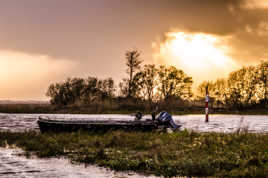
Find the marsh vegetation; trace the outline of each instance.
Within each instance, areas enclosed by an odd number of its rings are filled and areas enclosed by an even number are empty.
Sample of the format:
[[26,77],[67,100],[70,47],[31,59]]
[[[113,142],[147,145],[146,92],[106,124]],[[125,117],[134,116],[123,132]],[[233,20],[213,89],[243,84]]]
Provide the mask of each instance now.
[[267,176],[268,170],[268,134],[257,134],[249,133],[245,130],[230,134],[214,133],[198,133],[185,130],[179,133],[173,133],[171,134],[159,132],[151,132],[147,133],[141,132],[130,132],[118,131],[93,133],[87,132],[61,133],[60,134],[50,133],[41,134],[36,132],[20,133],[0,132],[0,144],[2,147],[11,146],[16,146],[24,149],[26,156],[36,155],[39,157],[66,157],[72,160],[73,163],[94,164],[120,171],[129,170],[146,173],[151,173],[168,177],[177,175],[186,176],[211,176],[222,177],[226,176],[245,177],[263,177]]

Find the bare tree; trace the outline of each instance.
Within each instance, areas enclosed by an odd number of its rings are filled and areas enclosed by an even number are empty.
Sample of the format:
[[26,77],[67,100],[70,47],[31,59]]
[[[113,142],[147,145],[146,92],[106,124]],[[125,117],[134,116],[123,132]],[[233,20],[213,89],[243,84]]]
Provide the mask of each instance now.
[[128,91],[127,97],[131,97],[133,93],[132,94],[133,82],[133,76],[134,76],[136,71],[140,69],[141,65],[142,61],[143,62],[140,58],[140,52],[137,50],[131,50],[126,52],[125,56],[127,60],[126,64],[128,68],[127,69],[127,73],[129,74],[128,87],[127,91]]

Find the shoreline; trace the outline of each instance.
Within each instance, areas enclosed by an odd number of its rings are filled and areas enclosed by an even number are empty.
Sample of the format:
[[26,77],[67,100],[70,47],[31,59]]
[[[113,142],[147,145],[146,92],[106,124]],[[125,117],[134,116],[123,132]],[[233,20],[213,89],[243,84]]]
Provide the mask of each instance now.
[[[84,165],[81,163],[71,163],[69,159],[63,157],[57,158],[58,157],[50,158],[39,158],[34,155],[26,155],[24,150],[20,148],[13,148],[7,147],[9,148],[0,147],[0,160],[3,159],[1,163],[2,165],[6,165],[10,169],[6,170],[0,168],[1,174],[4,174],[6,176],[25,177],[53,177],[56,175],[62,177],[128,177],[132,178],[145,177],[145,175],[134,173],[136,172],[128,171],[122,172],[118,171],[114,171],[108,168],[100,167],[93,165]],[[148,178],[153,178],[156,176],[149,175]],[[19,169],[21,171],[16,171]]]
[[[91,106],[87,107],[88,106],[61,106],[61,107],[48,104],[0,104],[0,113],[15,114],[131,114],[135,113],[139,111],[145,114],[151,114],[151,111],[132,109],[109,109],[100,108],[100,106],[95,107]],[[210,109],[210,114],[225,114],[232,115],[230,114],[239,115],[268,115],[268,108],[255,108],[245,109],[240,111],[236,110],[231,110],[219,108]],[[183,107],[183,106],[175,110],[167,111],[174,115],[190,115],[205,114],[205,107]]]
[[138,173],[153,174],[157,176],[214,176],[218,177],[231,176],[239,176],[264,177],[268,172],[268,134],[248,133],[244,131],[237,133],[199,133],[185,130],[177,133],[149,132],[151,133],[115,131],[104,133],[85,132],[61,133],[40,133],[32,132],[22,133],[0,132],[0,146],[4,148],[6,144],[11,145],[15,145],[23,149],[28,156],[32,154],[36,155],[41,158],[66,157],[73,162],[77,162],[85,164],[91,164],[103,167],[107,167],[115,171],[134,171]]

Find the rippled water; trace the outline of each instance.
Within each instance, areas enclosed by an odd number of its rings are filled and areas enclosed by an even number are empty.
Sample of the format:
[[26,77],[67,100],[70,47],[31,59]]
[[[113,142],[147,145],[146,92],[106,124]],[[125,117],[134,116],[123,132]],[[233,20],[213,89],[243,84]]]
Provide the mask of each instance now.
[[249,132],[254,133],[259,133],[268,132],[268,116],[258,115],[211,115],[207,124],[205,121],[205,116],[203,115],[188,115],[184,116],[174,116],[174,119],[181,124],[183,128],[185,128],[201,132],[217,132],[228,133],[235,132],[240,129],[240,130],[243,129]]
[[[68,160],[62,159],[28,159],[22,156],[17,155],[18,150],[2,148],[0,148],[0,177],[93,177],[145,177],[137,174],[120,173],[93,166],[85,167],[81,165],[75,165],[68,162]],[[235,132],[239,129],[243,128],[250,132],[268,132],[268,116],[250,115],[211,115],[209,123],[205,123],[204,115],[185,115],[181,116],[173,116],[174,120],[178,123],[182,124],[182,128],[190,129],[202,132],[223,132],[227,133],[231,132]],[[5,131],[20,132],[32,130],[39,131],[37,120],[39,116],[43,116],[60,120],[80,120],[95,119],[108,120],[133,120],[134,118],[129,115],[73,115],[65,114],[67,115],[59,114],[58,115],[52,114],[0,114],[0,131]],[[145,116],[145,118],[150,118],[149,116]]]
[[[80,178],[92,178],[105,177],[109,178],[122,177],[131,177],[135,178],[142,177],[156,177],[154,176],[146,176],[130,172],[129,173],[121,172],[115,172],[108,169],[98,167],[90,165],[86,167],[83,165],[75,165],[70,163],[65,159],[59,159],[55,158],[51,159],[28,159],[23,156],[18,156],[18,152],[22,151],[15,149],[0,148],[0,177],[11,178],[17,177],[21,178],[24,177],[26,178],[31,177],[50,177],[57,178],[61,177]],[[39,116],[45,116],[58,119],[62,119],[66,120],[77,119],[84,120],[89,118],[92,119],[116,119],[114,120],[123,119],[133,119],[130,117],[121,115],[119,119],[117,115],[110,116],[106,115],[53,115],[49,115],[41,114],[43,115],[33,114],[0,114],[0,131],[22,132],[31,130],[40,131],[36,122]]]
[[[240,128],[246,129],[250,132],[268,132],[268,116],[256,115],[210,115],[209,123],[205,123],[205,115],[183,115],[181,116],[173,116],[174,120],[178,123],[182,124],[182,129],[186,128],[187,129],[195,130],[201,132],[225,132],[223,133],[236,132]],[[64,120],[95,120],[99,119],[104,120],[133,120],[135,117],[128,115],[92,115],[86,115],[64,114],[0,114],[0,130],[20,132],[27,130],[39,130],[38,126],[36,122],[39,116],[43,116],[48,117],[53,119]],[[150,116],[145,116],[145,118],[150,118]]]

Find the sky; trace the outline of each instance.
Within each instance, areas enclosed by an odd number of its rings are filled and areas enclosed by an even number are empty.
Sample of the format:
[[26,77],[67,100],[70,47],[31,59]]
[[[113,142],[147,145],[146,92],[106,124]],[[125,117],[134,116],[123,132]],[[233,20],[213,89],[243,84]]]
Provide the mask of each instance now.
[[10,99],[14,100],[29,99],[46,99],[45,94],[46,90],[51,83],[65,80],[68,77],[83,77],[94,76],[100,78],[112,77],[117,83],[127,76],[125,62],[125,51],[137,48],[141,53],[141,58],[145,64],[168,65],[173,65],[185,71],[189,76],[193,76],[194,82],[197,84],[204,80],[214,80],[220,77],[227,77],[228,73],[244,65],[253,65],[258,63],[262,60],[268,60],[268,52],[266,48],[268,44],[268,0],[262,0],[74,0],[9,0],[0,2],[0,99]]

